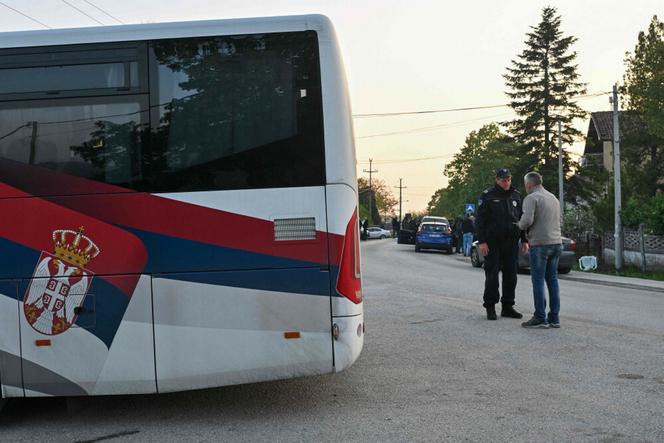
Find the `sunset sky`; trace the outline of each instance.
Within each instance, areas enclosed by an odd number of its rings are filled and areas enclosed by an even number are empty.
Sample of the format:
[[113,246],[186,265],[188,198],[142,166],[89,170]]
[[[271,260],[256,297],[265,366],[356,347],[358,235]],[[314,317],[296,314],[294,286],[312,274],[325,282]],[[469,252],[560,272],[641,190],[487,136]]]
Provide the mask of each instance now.
[[[622,81],[625,52],[634,50],[639,31],[645,30],[654,14],[664,19],[664,2],[657,0],[552,1],[482,0],[471,2],[447,2],[439,0],[263,0],[256,2],[233,0],[190,0],[186,2],[169,0],[0,0],[0,31],[13,31],[46,28],[6,7],[10,6],[53,28],[99,26],[93,18],[105,24],[136,23],[319,13],[327,15],[335,25],[342,49],[349,82],[355,125],[358,176],[368,176],[362,171],[369,168],[369,158],[373,158],[374,177],[396,187],[402,177],[404,186],[404,211],[423,210],[435,190],[446,185],[443,167],[461,147],[467,134],[487,123],[511,119],[509,108],[501,107],[480,110],[386,117],[360,118],[360,114],[422,111],[500,105],[507,103],[503,76],[506,67],[524,48],[525,34],[540,21],[542,7],[550,5],[559,9],[564,35],[576,35],[579,71],[590,93],[609,92],[614,83]],[[586,111],[610,110],[608,95],[578,100]],[[589,123],[586,119],[576,124],[585,135]],[[577,154],[582,153],[582,143],[566,148]]]

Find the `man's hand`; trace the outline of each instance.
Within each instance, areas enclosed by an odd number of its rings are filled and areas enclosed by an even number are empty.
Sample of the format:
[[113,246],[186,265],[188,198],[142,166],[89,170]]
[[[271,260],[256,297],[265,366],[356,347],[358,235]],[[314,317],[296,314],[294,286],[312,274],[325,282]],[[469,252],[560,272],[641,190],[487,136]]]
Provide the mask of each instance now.
[[529,244],[528,242],[523,242],[521,245],[521,249],[524,254],[527,253],[528,253],[529,249],[530,249]]
[[487,243],[485,242],[486,243],[481,243],[477,246],[479,246],[479,250],[482,255],[483,256],[487,256],[489,252],[489,248]]

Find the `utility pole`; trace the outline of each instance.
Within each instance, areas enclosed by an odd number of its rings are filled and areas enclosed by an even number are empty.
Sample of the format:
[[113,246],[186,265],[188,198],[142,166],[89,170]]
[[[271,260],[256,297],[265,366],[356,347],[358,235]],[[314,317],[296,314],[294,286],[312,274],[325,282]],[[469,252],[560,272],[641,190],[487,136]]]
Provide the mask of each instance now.
[[370,226],[372,223],[373,225],[373,221],[372,214],[373,216],[372,207],[373,194],[372,185],[372,173],[376,173],[379,171],[377,170],[373,170],[372,167],[372,160],[370,157],[369,161],[370,165],[368,170],[364,169],[363,172],[368,173],[369,173],[369,213],[368,218]]
[[407,188],[406,186],[402,186],[402,178],[400,178],[399,181],[399,186],[397,187],[399,190],[399,223],[401,223],[402,219],[402,189],[406,189]]
[[621,215],[621,172],[620,149],[619,112],[619,105],[618,100],[617,85],[614,83],[612,96],[613,112],[613,144],[614,176],[614,192],[615,214],[614,237],[615,267],[617,271],[621,270],[623,265],[623,241]]
[[562,144],[562,125],[560,119],[558,122],[558,168],[559,190],[559,199],[561,218],[561,224],[564,219],[564,213],[563,180],[564,174],[563,167]]

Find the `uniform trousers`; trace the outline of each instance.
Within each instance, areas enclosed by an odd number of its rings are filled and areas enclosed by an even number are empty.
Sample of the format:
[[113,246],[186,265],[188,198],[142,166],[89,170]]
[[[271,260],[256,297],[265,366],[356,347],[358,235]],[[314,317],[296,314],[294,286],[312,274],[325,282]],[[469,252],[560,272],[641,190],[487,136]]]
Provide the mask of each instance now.
[[[518,239],[513,239],[505,238],[488,240],[489,253],[484,260],[485,279],[484,300],[484,307],[496,305],[499,301],[503,304],[501,305],[510,307],[514,305],[515,301],[515,289],[517,281],[518,253],[519,246]],[[502,272],[502,298],[500,297],[499,286],[499,273]]]

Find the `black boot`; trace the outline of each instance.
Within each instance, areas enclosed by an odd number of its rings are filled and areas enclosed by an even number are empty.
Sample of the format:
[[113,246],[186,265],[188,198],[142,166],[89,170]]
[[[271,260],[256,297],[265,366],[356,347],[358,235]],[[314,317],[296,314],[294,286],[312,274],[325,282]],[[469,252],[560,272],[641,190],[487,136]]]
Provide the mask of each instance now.
[[495,308],[495,305],[488,305],[487,307],[486,305],[487,319],[488,320],[497,320],[497,316]]
[[515,310],[512,306],[509,306],[503,305],[501,312],[501,317],[506,317],[520,319],[524,316],[523,315]]

